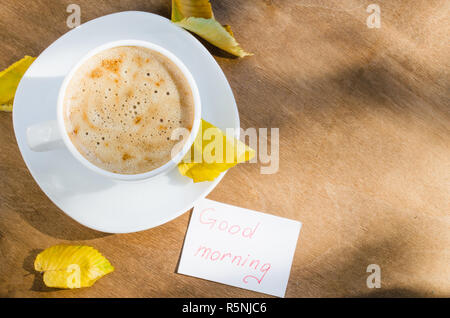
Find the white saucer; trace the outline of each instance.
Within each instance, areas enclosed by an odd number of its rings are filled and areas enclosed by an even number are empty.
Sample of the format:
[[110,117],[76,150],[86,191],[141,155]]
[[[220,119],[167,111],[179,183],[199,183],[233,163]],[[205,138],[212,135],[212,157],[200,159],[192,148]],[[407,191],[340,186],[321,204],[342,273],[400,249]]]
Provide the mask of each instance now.
[[31,66],[20,83],[15,97],[13,116],[14,128],[18,144],[25,162],[35,180],[48,197],[65,213],[83,225],[96,230],[112,233],[124,233],[144,230],[166,223],[192,208],[195,201],[205,197],[219,182],[224,174],[214,181],[194,184],[192,180],[179,174],[176,168],[166,174],[141,183],[128,183],[109,180],[90,171],[73,158],[67,149],[39,153],[29,150],[26,141],[26,128],[37,123],[56,119],[56,102],[59,88],[66,74],[74,63],[92,49],[106,42],[123,39],[134,39],[152,42],[169,50],[185,63],[196,80],[200,93],[202,105],[202,117],[222,129],[229,127],[235,128],[235,136],[239,136],[239,115],[232,91],[220,67],[202,44],[189,33],[173,24],[167,19],[150,13],[130,11],[105,16],[88,22],[62,36],[43,52]]

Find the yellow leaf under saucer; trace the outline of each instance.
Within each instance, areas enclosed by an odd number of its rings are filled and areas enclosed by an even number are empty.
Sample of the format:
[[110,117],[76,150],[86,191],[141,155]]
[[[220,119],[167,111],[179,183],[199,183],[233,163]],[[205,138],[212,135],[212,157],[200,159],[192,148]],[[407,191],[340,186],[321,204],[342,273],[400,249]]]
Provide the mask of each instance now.
[[172,21],[176,24],[198,35],[217,47],[234,55],[241,57],[252,55],[252,54],[244,51],[234,37],[233,33],[228,25],[222,26],[214,17],[211,5],[209,0],[172,0]]
[[199,17],[207,19],[214,18],[211,4],[209,0],[172,0],[172,15],[171,19],[175,22],[179,21],[186,17]]
[[209,42],[222,49],[234,55],[241,57],[252,55],[251,53],[248,53],[243,50],[233,36],[220,23],[213,19],[196,18],[190,17],[191,18],[186,18],[176,23],[176,24],[188,30],[197,34]]
[[114,270],[114,268],[106,258],[94,248],[87,246],[56,245],[46,249],[36,257],[34,265],[36,271],[44,272],[43,280],[46,286],[58,288],[78,288],[91,286],[100,278]]
[[25,56],[25,57],[11,65],[11,66],[1,72],[0,73],[0,111],[11,111],[15,93],[18,85],[24,74],[29,67],[36,58],[29,56]]
[[250,160],[254,157],[255,151],[237,139],[228,137],[218,128],[206,121],[202,120],[201,126],[191,149],[178,166],[178,168],[181,174],[190,178],[195,182],[212,181],[225,171],[239,163]]
[[0,111],[10,112],[12,111],[13,105],[11,104],[2,104],[4,105],[0,105]]

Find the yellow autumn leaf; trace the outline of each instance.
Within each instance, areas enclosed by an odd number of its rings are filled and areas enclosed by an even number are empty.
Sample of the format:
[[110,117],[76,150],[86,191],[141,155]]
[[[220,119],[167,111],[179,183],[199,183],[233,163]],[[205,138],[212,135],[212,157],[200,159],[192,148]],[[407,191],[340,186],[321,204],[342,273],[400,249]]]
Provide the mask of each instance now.
[[172,21],[176,22],[181,20],[186,17],[199,17],[209,19],[214,17],[211,4],[209,0],[172,0]]
[[211,5],[209,0],[172,0],[172,21],[176,24],[198,35],[217,47],[234,55],[241,57],[252,55],[252,54],[244,51],[234,37],[233,33],[229,25],[222,26],[214,17]]
[[11,112],[13,107],[13,106],[12,102],[11,104],[4,104],[0,105],[0,111]]
[[178,169],[181,174],[190,178],[195,182],[212,181],[216,178],[223,172],[233,167],[239,163],[250,160],[254,157],[255,151],[237,139],[228,137],[218,128],[206,121],[202,119],[201,126],[191,149],[179,164]]
[[78,288],[91,286],[99,279],[110,272],[114,271],[114,267],[110,263],[102,254],[92,247],[86,246],[58,245],[46,249],[36,257],[34,265],[36,271],[44,272],[43,278],[46,286],[58,288]]
[[12,107],[15,93],[18,85],[24,74],[29,67],[36,58],[29,56],[25,56],[25,57],[11,65],[11,66],[1,72],[0,73],[0,111],[12,111]]

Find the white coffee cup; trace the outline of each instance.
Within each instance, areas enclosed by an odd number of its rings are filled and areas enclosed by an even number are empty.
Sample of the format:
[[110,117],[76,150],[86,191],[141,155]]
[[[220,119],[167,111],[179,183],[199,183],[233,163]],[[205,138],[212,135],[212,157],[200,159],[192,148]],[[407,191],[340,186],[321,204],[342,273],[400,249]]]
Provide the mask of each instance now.
[[[60,88],[57,102],[55,110],[57,120],[36,124],[27,128],[27,142],[31,150],[39,152],[49,151],[63,147],[67,148],[73,156],[87,168],[97,173],[102,176],[118,180],[133,181],[149,179],[168,171],[177,165],[190,149],[194,141],[200,126],[201,120],[201,102],[198,88],[192,75],[184,64],[171,52],[155,44],[149,42],[138,40],[123,40],[106,43],[94,49],[84,56],[71,70],[65,78]],[[162,54],[171,60],[183,73],[191,88],[194,101],[194,118],[191,131],[181,150],[173,156],[168,162],[161,166],[148,172],[136,174],[120,174],[111,172],[103,169],[95,165],[88,160],[79,152],[70,139],[66,129],[63,114],[65,93],[68,85],[73,76],[81,65],[90,58],[100,52],[108,49],[121,46],[136,46],[151,49]]]

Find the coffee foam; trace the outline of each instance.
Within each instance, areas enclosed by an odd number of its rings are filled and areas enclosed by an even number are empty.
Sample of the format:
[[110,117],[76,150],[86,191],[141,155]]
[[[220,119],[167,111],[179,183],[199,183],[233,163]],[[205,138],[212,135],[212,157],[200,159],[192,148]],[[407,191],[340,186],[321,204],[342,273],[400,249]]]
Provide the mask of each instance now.
[[190,85],[179,68],[169,59],[158,52],[142,47],[123,46],[105,50],[90,58],[77,69],[67,88],[64,99],[64,119],[67,132],[72,142],[81,154],[93,164],[108,171],[123,174],[135,174],[147,172],[163,165],[169,161],[173,146],[179,142],[170,139],[173,130],[179,128],[192,129],[194,113],[194,102]]

